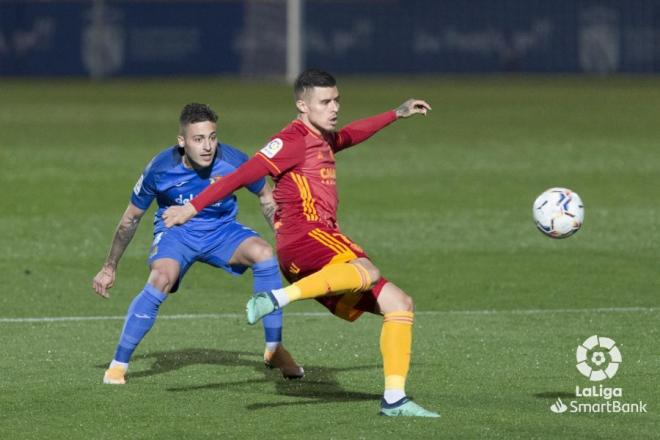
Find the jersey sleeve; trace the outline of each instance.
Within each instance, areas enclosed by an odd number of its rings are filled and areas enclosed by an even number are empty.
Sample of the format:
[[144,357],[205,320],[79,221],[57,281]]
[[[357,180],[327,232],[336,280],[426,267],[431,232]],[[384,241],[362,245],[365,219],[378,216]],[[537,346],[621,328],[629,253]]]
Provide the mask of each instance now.
[[303,137],[292,134],[281,134],[274,138],[260,150],[254,156],[263,163],[269,171],[269,174],[274,177],[279,176],[304,161],[305,157],[305,145]]
[[145,169],[139,178],[133,189],[131,196],[131,203],[142,210],[147,210],[156,196],[157,194],[155,178],[155,174],[151,169],[151,162]]
[[[223,157],[226,161],[235,167],[238,168],[243,164],[249,160],[249,156],[242,151],[236,148],[226,144],[221,144],[222,151]],[[258,194],[262,190],[266,183],[266,179],[263,177],[245,186],[248,190],[254,194]]]
[[206,188],[189,203],[199,212],[211,204],[223,199],[241,187],[249,184],[265,177],[269,172],[263,162],[255,157],[253,157],[234,171],[225,176]]
[[377,115],[355,121],[349,124],[336,133],[334,137],[334,142],[330,145],[335,153],[360,143],[366,140],[374,134],[393,122],[397,119],[395,111],[393,110]]

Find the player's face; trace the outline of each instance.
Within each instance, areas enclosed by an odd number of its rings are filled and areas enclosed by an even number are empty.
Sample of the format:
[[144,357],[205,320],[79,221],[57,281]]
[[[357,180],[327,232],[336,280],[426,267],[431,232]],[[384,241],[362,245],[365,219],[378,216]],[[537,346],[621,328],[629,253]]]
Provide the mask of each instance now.
[[217,148],[217,143],[216,124],[208,121],[186,125],[177,139],[180,147],[184,148],[186,158],[190,165],[195,169],[208,167],[212,164]]
[[306,117],[310,124],[319,129],[325,131],[334,131],[336,127],[340,105],[339,100],[339,93],[337,87],[315,87],[305,93],[302,100],[298,101],[298,108]]

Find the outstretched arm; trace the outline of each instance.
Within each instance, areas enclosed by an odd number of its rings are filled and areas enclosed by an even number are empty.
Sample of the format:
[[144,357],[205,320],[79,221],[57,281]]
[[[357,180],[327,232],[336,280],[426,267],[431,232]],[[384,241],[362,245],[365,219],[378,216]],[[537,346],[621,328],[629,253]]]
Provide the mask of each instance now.
[[109,253],[101,269],[93,280],[93,287],[96,293],[105,298],[109,297],[108,290],[113,286],[116,274],[117,266],[125,250],[132,239],[136,231],[140,221],[145,212],[131,203],[129,203],[115,231]]
[[363,142],[374,134],[393,122],[400,118],[406,118],[416,114],[421,114],[426,115],[431,108],[429,104],[425,101],[417,99],[409,99],[393,110],[377,115],[352,122],[340,130],[336,136],[335,152]]
[[233,172],[223,177],[208,187],[190,202],[180,206],[171,206],[161,215],[167,228],[182,224],[188,221],[204,208],[216,202],[225,198],[238,189],[262,178],[268,174],[268,170],[260,158],[253,157],[238,168]]

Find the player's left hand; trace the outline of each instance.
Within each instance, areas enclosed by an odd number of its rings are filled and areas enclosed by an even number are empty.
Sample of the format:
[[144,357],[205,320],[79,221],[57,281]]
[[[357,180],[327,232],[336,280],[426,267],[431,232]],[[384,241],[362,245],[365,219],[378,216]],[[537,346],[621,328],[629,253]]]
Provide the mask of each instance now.
[[102,297],[106,299],[110,297],[108,290],[113,287],[116,275],[116,271],[114,267],[106,265],[105,264],[102,268],[94,278],[92,286],[96,293]]
[[172,226],[184,224],[198,213],[191,203],[186,203],[185,205],[179,206],[171,206],[163,213],[162,217],[167,228],[171,228]]
[[429,110],[430,112],[431,107],[426,101],[412,98],[407,100],[398,107],[395,110],[397,118],[406,118],[411,116],[415,114],[421,114],[426,115]]

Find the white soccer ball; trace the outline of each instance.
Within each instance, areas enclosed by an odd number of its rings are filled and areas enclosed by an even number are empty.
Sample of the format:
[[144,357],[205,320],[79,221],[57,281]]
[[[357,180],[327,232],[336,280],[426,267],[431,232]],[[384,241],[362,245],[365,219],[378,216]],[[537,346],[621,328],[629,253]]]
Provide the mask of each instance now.
[[546,190],[534,201],[533,208],[533,216],[537,227],[541,232],[550,237],[559,239],[569,237],[579,230],[582,225],[584,218],[584,208],[582,200],[578,194],[566,188],[557,187]]

